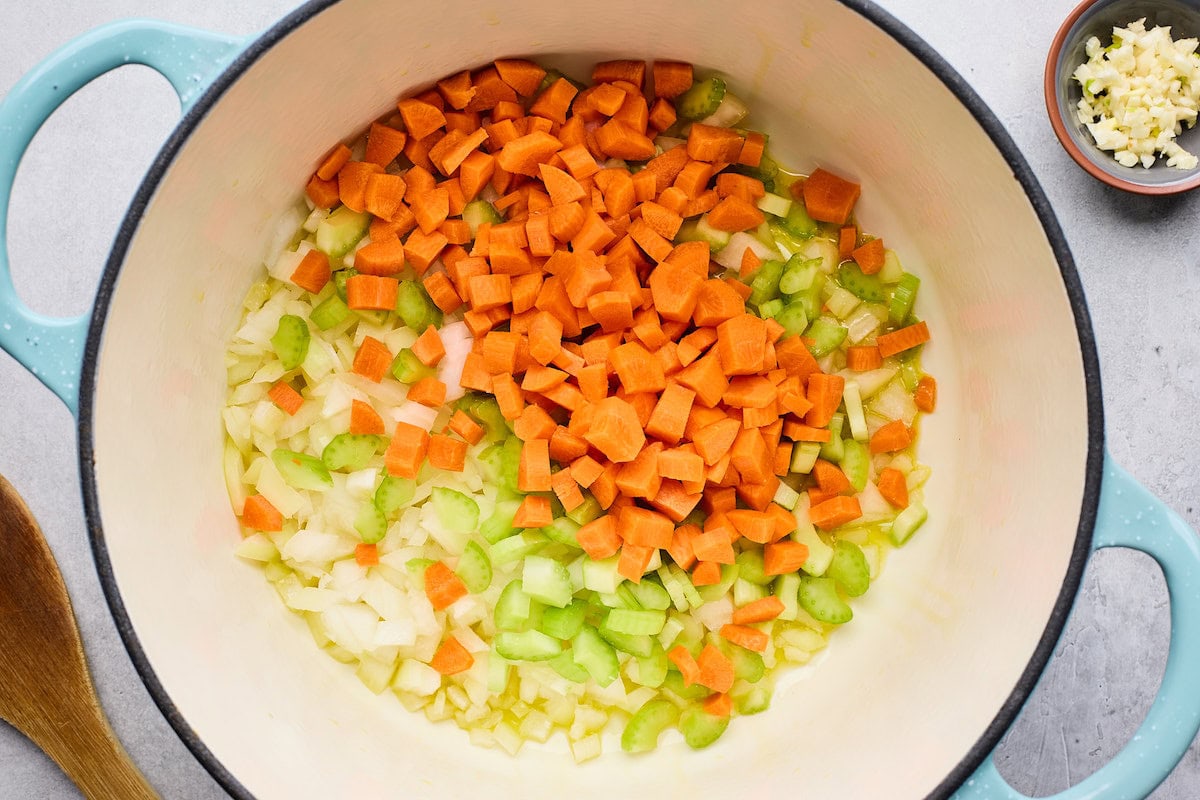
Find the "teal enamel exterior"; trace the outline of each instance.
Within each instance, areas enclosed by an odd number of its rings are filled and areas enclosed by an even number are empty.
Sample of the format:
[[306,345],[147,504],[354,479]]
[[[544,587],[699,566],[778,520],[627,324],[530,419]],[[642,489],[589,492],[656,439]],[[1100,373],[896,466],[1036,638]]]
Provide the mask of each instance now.
[[[1077,785],[1043,800],[1142,800],[1160,784],[1181,760],[1200,728],[1200,688],[1193,677],[1200,673],[1200,540],[1188,524],[1142,486],[1106,453],[1100,501],[1092,548],[1123,547],[1138,550],[1154,558],[1163,570],[1170,598],[1171,638],[1167,663],[1161,686],[1143,723],[1123,749],[1113,759]],[[1003,781],[990,755],[953,797],[957,800],[1030,800]]]
[[54,318],[33,312],[22,303],[12,284],[7,251],[7,223],[9,200],[18,165],[34,135],[53,112],[75,92],[95,78],[127,64],[146,65],[163,75],[177,91],[184,114],[226,65],[245,47],[245,40],[151,20],[125,20],[101,27],[76,38],[56,51],[21,79],[0,105],[0,346],[40,379],[76,414],[83,352],[91,313],[72,318]]

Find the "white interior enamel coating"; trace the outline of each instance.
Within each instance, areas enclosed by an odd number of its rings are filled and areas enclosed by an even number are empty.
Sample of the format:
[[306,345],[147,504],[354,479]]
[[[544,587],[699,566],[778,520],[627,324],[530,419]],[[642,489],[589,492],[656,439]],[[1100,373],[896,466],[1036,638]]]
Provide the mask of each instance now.
[[[983,129],[926,67],[868,20],[831,0],[768,4],[734,14],[727,3],[654,4],[607,0],[602,19],[585,25],[570,4],[540,0],[517,4],[476,2],[401,3],[346,0],[306,22],[252,65],[199,125],[149,205],[120,274],[100,352],[94,419],[99,508],[116,581],[141,645],[168,695],[205,745],[258,798],[447,798],[778,797],[797,790],[811,797],[923,797],[949,773],[991,722],[1033,653],[1061,586],[1076,532],[1086,456],[1085,382],[1073,318],[1051,249],[1028,200]],[[576,767],[561,743],[527,747],[518,758],[471,747],[464,732],[405,712],[395,698],[372,696],[345,667],[317,651],[300,619],[287,612],[258,572],[231,556],[238,534],[221,478],[222,352],[279,212],[293,201],[324,150],[387,111],[398,95],[494,57],[530,54],[565,65],[631,55],[686,60],[724,71],[755,111],[781,161],[806,169],[821,164],[863,182],[859,217],[924,277],[921,306],[936,335],[925,362],[940,381],[941,407],[925,424],[920,452],[935,472],[928,494],[932,520],[889,566],[823,658],[783,680],[769,713],[738,720],[716,747],[693,754],[676,735],[651,756],[629,759],[612,745],[599,761]]]

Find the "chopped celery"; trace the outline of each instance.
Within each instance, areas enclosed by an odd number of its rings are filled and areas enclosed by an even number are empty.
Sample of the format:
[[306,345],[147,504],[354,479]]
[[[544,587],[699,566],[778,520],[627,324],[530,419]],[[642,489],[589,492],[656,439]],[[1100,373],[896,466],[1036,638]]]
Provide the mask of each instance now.
[[491,203],[481,200],[476,200],[466,204],[462,212],[462,218],[469,226],[472,239],[474,239],[480,226],[484,224],[499,224],[503,222],[503,218]]
[[846,321],[861,303],[857,296],[833,282],[827,282],[823,291],[826,296],[825,306],[839,321]]
[[785,306],[781,299],[775,298],[759,305],[759,315],[764,319],[777,317],[783,310]]
[[[637,596],[633,591],[631,582],[627,581],[622,583],[617,587],[617,591],[613,597],[614,603],[604,603],[614,608],[637,609],[642,609],[643,606]],[[601,598],[603,603],[605,598]]]
[[414,280],[402,280],[399,285],[395,310],[406,326],[422,334],[428,326],[441,327],[442,321],[442,313],[429,297],[421,283]]
[[688,746],[694,749],[702,749],[714,743],[725,731],[729,723],[729,717],[710,714],[698,706],[689,706],[682,712],[679,722],[680,729]]
[[671,726],[679,719],[680,713],[678,707],[667,699],[655,699],[647,702],[631,717],[622,734],[621,741],[622,749],[630,753],[648,752],[655,749],[661,732]]
[[543,614],[540,629],[546,634],[562,640],[569,640],[574,638],[583,627],[587,611],[587,603],[580,599],[573,599],[570,604],[562,608],[552,607],[546,608]]
[[598,561],[589,559],[583,563],[583,580],[584,588],[593,591],[606,594],[613,594],[624,579],[618,574],[619,555]]
[[503,589],[496,603],[494,614],[495,625],[500,630],[517,631],[523,629],[531,618],[533,602],[529,595],[523,591],[520,580],[512,580]]
[[509,662],[499,655],[493,645],[488,654],[487,671],[487,690],[494,695],[502,695],[506,690],[508,685],[509,671]]
[[729,244],[731,234],[712,227],[707,220],[707,213],[693,220],[687,220],[680,228],[676,237],[676,241],[703,241],[709,244],[711,252],[715,253],[722,249]]
[[760,586],[770,584],[774,577],[765,575],[762,550],[756,547],[742,551],[736,555],[736,562],[739,569],[738,578]]
[[745,103],[731,93],[727,92],[717,108],[712,114],[701,119],[702,123],[718,127],[733,127],[748,115],[749,110]]
[[332,277],[334,284],[337,297],[344,302],[348,300],[347,295],[346,284],[349,278],[360,273],[352,268],[346,268],[333,272]]
[[914,349],[901,354],[900,377],[906,391],[910,393],[915,390],[920,379],[923,374],[918,364],[917,360],[914,356],[920,350]]
[[638,600],[640,607],[652,610],[666,611],[672,604],[671,598],[666,589],[655,580],[651,579],[645,579],[637,585],[627,582],[621,586],[628,586],[633,594]]
[[869,587],[870,579],[869,567],[863,551],[855,543],[845,540],[837,540],[833,548],[833,558],[825,574],[836,581],[849,596],[856,597],[865,593]]
[[802,239],[809,239],[818,233],[819,229],[818,223],[809,216],[803,202],[793,202],[781,224],[782,228],[791,236]]
[[733,602],[735,606],[741,606],[766,597],[769,593],[768,587],[739,578],[733,585]]
[[851,262],[845,262],[839,268],[837,274],[838,280],[842,287],[861,300],[870,302],[881,303],[885,301],[885,292],[883,284],[877,276],[864,274],[858,264]]
[[575,663],[584,668],[588,673],[601,687],[606,687],[619,676],[619,664],[616,652],[600,635],[594,627],[586,624],[573,639],[571,650]]
[[565,679],[577,683],[586,683],[590,676],[586,669],[575,662],[573,652],[569,650],[564,650],[557,655],[545,662]]
[[798,602],[797,597],[799,588],[800,576],[794,572],[777,577],[773,586],[773,593],[783,604],[784,608],[778,619],[789,620],[797,619]]
[[517,491],[517,483],[520,458],[523,445],[519,438],[511,436],[502,443],[489,446],[478,457],[483,464],[487,478],[510,491]]
[[399,351],[392,364],[391,369],[392,376],[402,383],[411,384],[427,377],[434,377],[437,373],[436,368],[424,365],[409,348],[404,348]]
[[782,293],[790,296],[809,289],[813,286],[820,271],[821,259],[811,259],[798,254],[789,258],[785,265],[784,271],[780,279],[779,289]]
[[842,432],[845,422],[845,415],[837,411],[832,419],[829,428],[831,432],[831,439],[821,446],[820,457],[836,463],[841,461],[844,451]]
[[819,577],[824,575],[832,559],[833,553],[832,547],[825,541],[811,524],[807,523],[799,526],[791,536],[793,540],[806,545],[808,549],[808,556],[802,568],[808,575]]
[[540,529],[550,540],[566,546],[578,549],[581,548],[575,535],[581,526],[573,521],[566,517],[559,517],[553,520],[551,524]]
[[716,112],[726,94],[726,84],[721,78],[713,77],[706,80],[697,81],[682,95],[677,99],[675,104],[680,119],[690,121],[701,120]]
[[520,505],[520,501],[511,500],[497,502],[492,514],[480,527],[479,532],[489,544],[494,544],[512,535],[514,531],[512,524],[516,512]]
[[419,590],[423,590],[425,585],[424,576],[426,569],[437,562],[431,559],[425,558],[414,558],[408,560],[405,565],[410,577],[414,584]]
[[835,350],[845,339],[847,335],[847,329],[831,318],[822,316],[814,320],[808,328],[807,335],[814,341],[809,349],[815,357],[820,358]]
[[750,284],[751,292],[747,301],[750,305],[758,306],[779,296],[779,285],[783,271],[784,263],[777,260],[770,259],[763,262],[752,278]]
[[475,500],[459,491],[442,487],[433,487],[430,499],[441,525],[450,530],[459,533],[470,533],[478,527],[479,515],[479,507]]
[[399,518],[399,512],[411,503],[415,495],[416,482],[414,480],[389,475],[384,477],[376,491],[374,497],[375,504],[389,521]]
[[333,471],[344,470],[352,472],[365,468],[378,449],[382,439],[378,436],[367,434],[352,434],[346,433],[335,436],[326,446],[322,452],[321,460],[328,469]]
[[682,675],[672,665],[667,674],[662,686],[684,700],[696,700],[704,698],[709,694],[709,690],[699,684],[685,685]]
[[641,635],[620,633],[602,625],[599,629],[600,636],[607,642],[620,651],[639,657],[644,657],[651,654],[653,640],[649,634]]
[[802,576],[798,597],[800,607],[818,621],[831,624],[843,624],[852,619],[853,613],[850,607],[839,597],[835,581],[828,577],[820,577]]
[[808,326],[808,319],[802,303],[797,302],[785,305],[772,316],[784,329],[784,337],[801,335]]
[[729,591],[739,574],[739,568],[737,564],[729,565],[721,565],[721,577],[718,583],[708,586],[698,587],[698,592],[704,602],[711,602],[719,599]]
[[612,609],[606,617],[601,630],[605,632],[616,633],[631,636],[655,636],[660,633],[666,621],[665,612],[653,610]]
[[312,456],[278,448],[271,453],[272,462],[286,483],[293,488],[302,490],[323,491],[333,487],[333,479],[323,462]]
[[599,503],[590,492],[583,491],[584,502],[566,513],[566,517],[581,527],[595,520],[603,513],[603,509]]
[[387,532],[387,520],[381,511],[372,503],[363,503],[355,517],[354,526],[364,543],[376,543],[383,539]]
[[[843,401],[846,412],[846,417],[853,439],[861,442],[868,440],[868,432],[862,400],[862,395],[859,384],[854,378],[845,382],[843,393]],[[862,486],[857,488],[858,492],[862,490]]]
[[889,323],[898,326],[905,322],[912,310],[920,283],[920,279],[916,276],[905,272],[900,278],[894,290],[888,308]]
[[492,442],[500,442],[507,438],[510,432],[508,424],[501,413],[497,402],[490,396],[472,392],[465,395],[454,404],[456,408],[463,411],[485,427],[485,437]]
[[371,215],[365,212],[356,212],[345,206],[340,206],[319,223],[315,235],[316,246],[333,258],[341,258],[351,251],[368,231]]
[[277,329],[270,341],[284,369],[291,370],[300,366],[304,361],[308,351],[311,335],[307,324],[303,318],[287,313],[280,318]]
[[850,481],[856,492],[862,492],[868,482],[871,458],[867,445],[854,439],[843,440],[844,451],[840,465],[842,470]]
[[896,546],[902,546],[927,519],[927,510],[923,504],[915,500],[910,502],[909,506],[900,512],[893,522],[891,532],[892,539]]
[[735,685],[731,695],[735,708],[740,715],[751,715],[763,712],[769,708],[772,693],[768,688],[761,686],[748,686],[744,688]]
[[821,451],[821,444],[816,442],[799,442],[794,445],[790,467],[790,472],[805,474],[810,473]]
[[477,594],[484,592],[490,587],[493,577],[493,572],[490,558],[480,545],[474,541],[469,541],[460,557],[455,571],[462,580],[470,593]]
[[656,639],[652,644],[652,652],[647,656],[636,658],[638,667],[636,683],[649,688],[658,688],[665,680],[669,669],[670,663],[665,651],[660,643]]
[[328,330],[343,322],[350,314],[350,310],[346,304],[337,294],[333,294],[314,308],[310,315],[312,322],[322,331]]
[[548,539],[537,530],[525,530],[518,534],[503,539],[491,546],[491,556],[494,565],[501,565],[517,561],[539,551],[549,543]]
[[562,609],[571,602],[573,592],[569,575],[564,564],[554,559],[535,555],[525,557],[522,574],[522,588],[531,598]]
[[562,647],[559,641],[535,629],[519,632],[503,631],[496,634],[495,641],[496,650],[503,658],[514,661],[545,661],[553,658],[562,652]]
[[766,670],[763,658],[756,652],[737,646],[728,646],[722,650],[732,661],[736,679],[754,683],[762,679]]
[[788,213],[793,203],[792,199],[779,195],[768,192],[756,201],[755,205],[763,212],[778,217],[785,217]]

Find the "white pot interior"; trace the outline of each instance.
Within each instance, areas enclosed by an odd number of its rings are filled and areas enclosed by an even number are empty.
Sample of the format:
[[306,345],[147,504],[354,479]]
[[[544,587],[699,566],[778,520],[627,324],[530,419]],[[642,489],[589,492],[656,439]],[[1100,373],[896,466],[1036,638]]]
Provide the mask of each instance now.
[[[427,4],[345,0],[311,17],[249,67],[199,124],[162,180],[133,238],[112,299],[99,357],[94,406],[95,471],[101,523],[118,590],[154,674],[195,734],[236,779],[257,797],[576,798],[687,796],[778,797],[796,790],[813,797],[924,797],[976,743],[1018,681],[1042,635],[1068,569],[1083,491],[1087,441],[1085,378],[1072,311],[1047,237],[1011,169],[974,118],[918,59],[864,17],[832,0],[766,4],[744,14],[716,2],[658,4],[608,0],[602,24],[583,24],[571,5],[543,0],[504,6],[461,0]],[[628,758],[612,745],[598,761],[575,767],[562,741],[527,747],[517,758],[469,746],[465,732],[406,712],[391,695],[373,696],[347,668],[318,652],[300,618],[286,611],[260,573],[231,554],[240,536],[221,479],[223,352],[280,213],[294,201],[322,153],[389,109],[398,97],[450,72],[513,55],[531,55],[564,67],[617,57],[676,58],[725,72],[752,107],[781,162],[807,170],[819,164],[863,182],[859,217],[924,278],[920,308],[935,334],[924,364],[940,381],[940,408],[924,422],[921,456],[935,471],[927,495],[932,519],[889,565],[824,657],[782,680],[767,714],[738,721],[715,747],[698,754],[673,738],[650,757]]]

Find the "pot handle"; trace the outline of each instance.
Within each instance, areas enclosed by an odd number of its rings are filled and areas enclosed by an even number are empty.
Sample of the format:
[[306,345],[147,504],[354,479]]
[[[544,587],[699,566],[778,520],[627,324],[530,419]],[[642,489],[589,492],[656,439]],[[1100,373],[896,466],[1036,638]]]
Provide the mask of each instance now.
[[99,27],[65,44],[25,75],[0,102],[0,346],[50,388],[75,415],[78,405],[79,379],[91,312],[72,318],[51,318],[32,311],[21,302],[12,283],[7,252],[7,221],[10,195],[20,160],[42,124],[66,99],[95,78],[126,64],[141,64],[156,70],[170,82],[179,97],[184,114],[221,70],[241,51],[247,40],[152,20],[129,19]]
[[[1122,750],[1110,761],[1074,787],[1044,800],[1140,800],[1150,794],[1179,763],[1200,728],[1200,695],[1194,679],[1200,672],[1200,540],[1189,525],[1106,455],[1099,508],[1092,546],[1094,551],[1105,547],[1125,547],[1142,551],[1156,560],[1163,571],[1170,598],[1171,634],[1168,658],[1161,686],[1143,723]],[[1029,800],[1006,784],[990,756],[954,796],[955,800]]]

